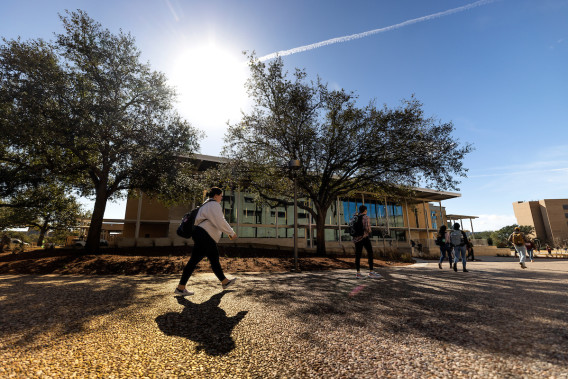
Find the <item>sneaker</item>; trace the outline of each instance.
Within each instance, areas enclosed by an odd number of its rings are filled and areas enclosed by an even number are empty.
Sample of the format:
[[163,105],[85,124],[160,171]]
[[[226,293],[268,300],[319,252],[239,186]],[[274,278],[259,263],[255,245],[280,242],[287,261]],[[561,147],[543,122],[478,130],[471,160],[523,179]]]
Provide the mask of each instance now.
[[234,279],[230,279],[226,284],[222,284],[222,288],[225,289],[232,285],[233,284],[234,284],[237,279],[238,278],[232,278]]
[[359,272],[356,273],[356,278],[359,279],[363,278],[363,275]]
[[177,296],[189,296],[194,295],[194,292],[188,291],[187,289],[179,290],[177,287],[174,292],[174,295]]
[[527,267],[524,262],[522,264],[521,262],[521,267],[524,269],[528,268]]
[[383,277],[379,274],[373,271],[371,271],[370,273],[369,271],[368,277],[371,278],[378,279],[382,279]]
[[441,268],[442,270],[442,265],[440,262],[438,265],[440,270]]
[[456,262],[453,266],[454,271],[457,272],[457,264]]

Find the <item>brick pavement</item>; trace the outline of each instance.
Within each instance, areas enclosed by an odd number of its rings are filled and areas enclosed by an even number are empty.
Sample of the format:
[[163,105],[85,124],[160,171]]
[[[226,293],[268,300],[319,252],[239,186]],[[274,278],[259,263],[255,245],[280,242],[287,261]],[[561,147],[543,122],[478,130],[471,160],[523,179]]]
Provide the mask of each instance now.
[[469,273],[450,271],[447,262],[440,271],[436,262],[428,261],[409,267],[382,269],[384,280],[356,280],[352,271],[315,272],[274,274],[241,274],[234,289],[223,292],[212,274],[197,274],[188,283],[197,294],[183,301],[170,295],[178,279],[172,276],[0,276],[0,377],[7,377],[189,377],[193,378],[224,377],[359,377],[568,377],[568,261],[539,259],[522,271],[515,259],[484,257],[482,262],[468,263]]

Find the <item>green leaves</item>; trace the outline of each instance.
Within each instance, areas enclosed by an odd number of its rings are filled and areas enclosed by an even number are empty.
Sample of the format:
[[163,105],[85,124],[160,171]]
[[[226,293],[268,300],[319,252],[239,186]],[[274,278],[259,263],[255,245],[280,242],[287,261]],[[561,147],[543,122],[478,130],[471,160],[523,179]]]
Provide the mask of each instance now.
[[[115,35],[80,10],[61,16],[65,32],[56,36],[55,42],[31,41],[6,41],[0,48],[0,126],[5,133],[0,137],[3,163],[0,173],[8,184],[0,189],[2,198],[9,198],[19,187],[26,188],[35,177],[31,174],[37,170],[70,185],[82,195],[96,197],[91,226],[94,236],[99,233],[107,200],[122,196],[125,192],[136,188],[151,191],[161,187],[163,178],[171,178],[182,167],[177,155],[182,154],[190,155],[197,150],[200,133],[180,117],[173,108],[174,90],[167,86],[165,76],[139,61],[140,53],[132,36],[121,32]],[[98,238],[89,238],[88,244],[98,245]]]
[[412,97],[397,108],[377,108],[373,102],[364,107],[358,107],[356,94],[342,90],[331,90],[318,79],[309,83],[306,72],[297,68],[290,78],[281,59],[276,59],[267,64],[257,61],[253,53],[249,62],[251,74],[247,89],[254,102],[253,111],[244,115],[241,122],[228,127],[224,154],[233,159],[241,180],[257,190],[259,195],[265,198],[291,202],[293,190],[287,163],[291,160],[300,159],[302,166],[297,174],[297,184],[302,197],[311,198],[315,209],[308,209],[318,215],[324,214],[337,197],[345,197],[358,192],[378,192],[385,191],[409,194],[408,188],[420,183],[440,189],[457,189],[456,176],[466,176],[461,160],[473,148],[469,145],[462,146],[452,137],[453,123],[441,123],[424,117],[421,103]]

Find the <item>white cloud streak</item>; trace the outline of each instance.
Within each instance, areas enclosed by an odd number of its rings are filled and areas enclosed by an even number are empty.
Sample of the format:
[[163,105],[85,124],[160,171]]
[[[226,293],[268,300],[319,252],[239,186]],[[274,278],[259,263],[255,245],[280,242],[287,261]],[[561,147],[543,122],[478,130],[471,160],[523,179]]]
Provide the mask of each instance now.
[[499,0],[481,0],[470,4],[444,11],[413,19],[397,24],[356,34],[334,38],[319,42],[273,53],[260,57],[258,61],[264,61],[284,56],[295,54],[334,44],[346,42],[356,39],[364,38],[372,35],[397,29],[417,23],[439,18],[461,12],[498,1]]

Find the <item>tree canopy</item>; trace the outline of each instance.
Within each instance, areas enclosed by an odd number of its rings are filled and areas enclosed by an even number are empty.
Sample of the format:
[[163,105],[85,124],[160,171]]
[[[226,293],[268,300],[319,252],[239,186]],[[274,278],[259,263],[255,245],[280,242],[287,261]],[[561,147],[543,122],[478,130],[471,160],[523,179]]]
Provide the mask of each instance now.
[[[70,195],[67,187],[53,183],[41,185],[35,188],[31,188],[11,198],[11,207],[0,208],[0,229],[13,228],[32,228],[38,231],[37,245],[41,246],[47,233],[51,231],[63,230],[68,231],[79,226],[79,219],[86,217],[86,214],[74,196]],[[32,204],[28,199],[33,199]]]
[[513,233],[515,228],[519,227],[521,232],[526,236],[534,235],[535,230],[533,226],[525,225],[520,225],[514,224],[512,225],[506,226],[498,230],[491,233],[491,238],[494,243],[497,247],[506,247],[510,245],[508,241],[509,236]]
[[[251,73],[247,86],[254,103],[253,109],[236,124],[229,126],[226,138],[225,154],[234,161],[234,170],[249,189],[256,190],[259,196],[269,201],[290,203],[293,192],[288,162],[300,159],[301,165],[297,173],[297,185],[302,197],[311,199],[311,206],[301,203],[300,206],[310,212],[316,221],[317,236],[323,236],[326,212],[336,199],[356,192],[393,193],[401,190],[406,194],[414,186],[420,184],[440,189],[457,189],[456,176],[466,176],[462,162],[464,157],[472,148],[469,144],[461,145],[452,135],[454,128],[451,122],[442,123],[424,116],[421,103],[413,97],[396,108],[378,107],[372,102],[363,108],[357,105],[355,94],[344,90],[331,90],[319,79],[309,82],[305,70],[296,69],[290,78],[280,57],[267,64],[259,61],[251,54],[249,62]],[[318,252],[325,253],[325,240],[319,237],[317,241]]]
[[95,202],[86,246],[91,250],[97,249],[107,200],[124,195],[128,190],[137,189],[152,191],[165,179],[174,176],[181,163],[177,156],[181,154],[189,155],[197,150],[201,133],[187,123],[173,108],[174,90],[167,85],[164,74],[152,70],[149,64],[140,62],[140,54],[131,35],[123,33],[113,34],[80,10],[61,17],[65,33],[57,34],[54,42],[10,40],[0,46],[0,111],[2,179],[1,196],[8,196],[39,182],[42,176],[53,175],[76,189],[81,195],[94,198]]

